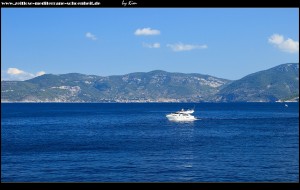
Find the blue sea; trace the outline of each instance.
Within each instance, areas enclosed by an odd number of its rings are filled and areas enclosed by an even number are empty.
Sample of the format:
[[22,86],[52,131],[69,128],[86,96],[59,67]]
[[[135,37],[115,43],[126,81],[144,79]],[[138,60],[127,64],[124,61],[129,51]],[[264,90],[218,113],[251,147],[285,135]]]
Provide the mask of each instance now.
[[[282,103],[162,103],[82,103],[1,103],[1,182],[8,182],[299,182],[299,103]],[[192,108],[196,106],[194,115],[200,119],[192,122],[171,122],[166,118],[166,114],[177,111],[183,108]]]

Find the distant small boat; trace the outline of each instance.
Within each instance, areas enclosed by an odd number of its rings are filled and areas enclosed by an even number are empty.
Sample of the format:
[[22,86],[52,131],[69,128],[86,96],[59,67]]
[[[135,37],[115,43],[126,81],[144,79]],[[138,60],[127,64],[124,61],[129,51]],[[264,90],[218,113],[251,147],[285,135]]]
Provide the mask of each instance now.
[[286,105],[285,103],[285,107],[288,107],[287,103]]
[[185,110],[183,109],[180,111],[178,111],[174,113],[168,114],[165,116],[171,121],[192,121],[197,120],[197,118],[190,114],[194,113],[194,109]]

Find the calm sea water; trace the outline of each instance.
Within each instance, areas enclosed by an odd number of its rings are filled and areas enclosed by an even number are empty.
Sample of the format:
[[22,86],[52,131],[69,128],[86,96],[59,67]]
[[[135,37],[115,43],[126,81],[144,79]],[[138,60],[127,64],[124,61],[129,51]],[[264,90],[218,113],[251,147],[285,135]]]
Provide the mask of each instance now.
[[[43,103],[5,104],[1,103],[1,182],[8,182],[299,182],[299,103],[288,103],[288,108],[282,103],[211,103],[189,104],[164,103],[138,104],[85,104]],[[165,115],[183,108],[192,108],[196,106],[195,116],[202,119],[192,122],[179,123],[168,121]]]

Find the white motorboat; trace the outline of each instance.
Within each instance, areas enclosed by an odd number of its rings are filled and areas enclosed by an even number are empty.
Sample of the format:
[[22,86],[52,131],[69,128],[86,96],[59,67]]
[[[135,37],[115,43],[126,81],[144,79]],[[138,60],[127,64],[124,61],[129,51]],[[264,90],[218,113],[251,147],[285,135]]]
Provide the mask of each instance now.
[[190,114],[195,112],[193,111],[195,110],[183,110],[183,109],[180,111],[178,111],[174,113],[168,114],[165,116],[171,121],[193,121],[198,119],[196,118],[192,115]]

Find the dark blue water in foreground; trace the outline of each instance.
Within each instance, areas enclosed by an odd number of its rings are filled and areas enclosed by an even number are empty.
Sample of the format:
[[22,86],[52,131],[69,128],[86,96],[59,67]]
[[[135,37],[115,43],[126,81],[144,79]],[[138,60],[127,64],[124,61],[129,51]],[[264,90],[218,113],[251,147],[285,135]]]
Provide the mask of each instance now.
[[[288,103],[288,108],[282,103],[235,103],[215,104],[211,103],[191,104],[68,104],[56,103],[30,104],[5,104],[1,103],[1,182],[8,182],[250,182],[299,182],[299,103]],[[195,116],[202,119],[193,122],[181,123],[167,121],[166,114],[184,108],[191,108],[196,105]]]

